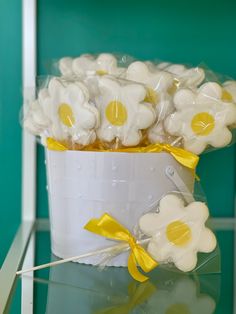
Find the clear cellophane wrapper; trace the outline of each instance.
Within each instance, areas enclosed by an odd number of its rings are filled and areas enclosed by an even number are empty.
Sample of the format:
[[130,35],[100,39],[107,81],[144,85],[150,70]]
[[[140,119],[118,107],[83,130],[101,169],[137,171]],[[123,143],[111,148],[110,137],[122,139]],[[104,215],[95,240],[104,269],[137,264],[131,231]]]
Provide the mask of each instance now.
[[127,55],[116,55],[104,53],[95,55],[82,55],[76,58],[61,58],[54,66],[61,74],[57,76],[42,77],[38,79],[37,99],[29,104],[24,117],[25,127],[42,138],[42,142],[46,143],[45,139],[49,137],[63,144],[69,149],[83,149],[92,146],[99,149],[115,149],[144,146],[157,143],[164,143],[183,148],[198,155],[206,151],[226,146],[234,141],[233,130],[236,124],[236,82],[211,71],[204,66],[192,67],[180,64],[173,64],[165,62],[138,61]]
[[[157,263],[159,268],[174,272],[181,273],[208,274],[221,272],[221,258],[220,249],[214,231],[214,225],[209,221],[210,214],[206,198],[201,186],[200,182],[196,179],[193,194],[191,192],[176,190],[163,195],[160,199],[156,200],[147,208],[143,212],[134,228],[130,231],[136,240]],[[98,254],[99,258],[98,266],[103,270],[109,262],[128,249],[121,246],[116,247],[106,254]]]
[[[153,145],[165,144],[165,151],[173,152],[169,147],[176,147],[197,155],[206,151],[226,146],[233,142],[233,130],[236,124],[236,82],[223,78],[203,66],[194,67],[163,62],[139,61],[124,55],[105,54],[83,55],[77,58],[62,58],[55,65],[58,74],[38,78],[36,99],[27,103],[23,120],[24,126],[34,134],[40,137],[42,144],[53,150],[68,150],[130,152],[152,152]],[[143,209],[144,213],[152,218],[148,223],[149,227],[156,221],[152,232],[139,222],[136,229],[132,230],[139,241],[150,239],[145,247],[161,266],[172,270],[185,272],[196,271],[201,273],[218,272],[220,268],[220,255],[214,234],[205,226],[209,213],[205,200],[189,193],[179,190],[178,192],[163,194],[163,198],[158,198],[153,205]],[[102,266],[121,253],[118,249],[101,258],[98,265]],[[165,213],[162,220],[161,211]],[[169,208],[171,212],[167,214]]]

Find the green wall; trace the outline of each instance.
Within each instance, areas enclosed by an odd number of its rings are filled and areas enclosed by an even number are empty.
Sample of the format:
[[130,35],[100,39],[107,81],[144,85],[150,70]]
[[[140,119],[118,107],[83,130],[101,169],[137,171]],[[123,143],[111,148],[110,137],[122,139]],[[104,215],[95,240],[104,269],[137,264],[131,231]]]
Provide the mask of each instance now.
[[21,186],[21,129],[19,121],[19,113],[22,101],[21,76],[21,4],[19,0],[1,0],[0,3],[0,212],[0,266],[4,258],[20,221],[21,211]]
[[[235,61],[236,49],[236,41],[232,33],[236,28],[236,1],[232,0],[220,1],[205,0],[195,1],[184,0],[180,1],[166,0],[127,1],[121,0],[117,2],[105,0],[101,1],[89,0],[85,1],[71,0],[40,0],[38,7],[38,24],[39,28],[38,47],[39,56],[38,65],[38,73],[42,75],[46,73],[50,67],[50,60],[69,55],[75,56],[81,53],[103,51],[125,52],[140,58],[157,58],[174,62],[190,63],[197,65],[203,62],[216,71],[236,78],[236,65]],[[233,216],[234,208],[235,176],[235,146],[225,149],[202,156],[198,172],[202,180],[202,185],[206,192],[213,216]],[[46,182],[44,174],[41,170],[38,179],[40,190],[39,204],[38,211],[40,215],[47,216]],[[40,170],[44,167],[42,149],[39,153]]]
[[[77,55],[84,52],[108,51],[125,52],[140,58],[156,58],[178,62],[192,63],[196,65],[202,62],[206,63],[210,68],[236,78],[236,40],[233,34],[236,29],[236,4],[235,0],[215,1],[192,1],[186,0],[178,1],[168,0],[125,1],[65,0],[38,0],[38,74],[46,74],[51,59],[55,59],[67,55]],[[0,161],[1,173],[0,178],[1,190],[0,247],[0,259],[3,259],[20,219],[20,202],[21,132],[19,124],[19,113],[21,102],[21,4],[19,0],[0,0],[0,142],[1,148]],[[209,201],[213,216],[232,216],[234,211],[235,175],[235,146],[202,156],[198,172]],[[39,147],[38,154],[38,216],[48,216],[43,151]]]

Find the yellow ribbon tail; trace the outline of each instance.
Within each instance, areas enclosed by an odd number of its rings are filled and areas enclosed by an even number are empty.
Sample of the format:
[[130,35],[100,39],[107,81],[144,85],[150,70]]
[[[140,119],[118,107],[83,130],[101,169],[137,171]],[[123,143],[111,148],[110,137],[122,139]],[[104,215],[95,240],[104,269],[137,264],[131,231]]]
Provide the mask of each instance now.
[[168,144],[159,144],[162,145],[164,151],[168,152],[181,164],[190,169],[195,170],[199,161],[199,156],[196,155],[191,152],[188,151],[178,147],[174,147]]
[[129,298],[128,302],[123,304],[119,304],[100,310],[97,311],[93,314],[127,314],[129,313],[139,305],[143,304],[146,301],[156,292],[156,288],[151,282],[147,282],[140,284],[136,285],[135,282],[131,282],[128,288],[128,294]]
[[137,264],[140,265],[140,266],[144,272],[149,272],[151,271],[158,266],[158,264],[149,254],[141,245],[137,244],[136,245],[132,251],[136,260]]
[[144,248],[139,245],[136,245],[133,249],[129,257],[128,262],[128,268],[129,272],[134,279],[140,282],[144,282],[150,278],[147,277],[138,270],[137,263],[143,271],[147,273],[149,272],[158,266],[158,263],[146,252]]
[[49,150],[60,151],[65,151],[69,149],[63,144],[57,141],[52,138],[47,138],[47,147]]
[[143,282],[147,281],[149,278],[143,274],[139,271],[137,266],[136,264],[136,260],[133,253],[132,252],[129,256],[128,261],[128,270],[130,274],[136,281]]
[[133,308],[138,305],[140,305],[149,299],[156,291],[156,287],[149,281],[146,282],[141,284],[138,284],[133,281],[134,282],[131,282],[128,288],[129,294],[131,299],[132,307]]

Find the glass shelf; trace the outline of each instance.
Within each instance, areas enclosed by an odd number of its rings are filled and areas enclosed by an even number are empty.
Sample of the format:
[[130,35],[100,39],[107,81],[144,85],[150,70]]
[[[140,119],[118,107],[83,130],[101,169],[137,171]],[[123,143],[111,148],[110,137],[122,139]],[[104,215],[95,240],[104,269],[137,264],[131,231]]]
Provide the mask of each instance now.
[[102,271],[99,268],[75,263],[69,263],[38,271],[33,274],[26,274],[21,277],[15,277],[14,267],[21,268],[26,268],[32,265],[37,265],[58,259],[50,251],[50,234],[48,221],[38,221],[30,228],[30,223],[23,223],[21,228],[24,232],[18,233],[7,257],[6,262],[0,272],[0,296],[2,304],[6,304],[6,308],[1,308],[0,313],[25,314],[37,313],[58,314],[71,314],[75,313],[90,314],[113,314],[140,313],[155,314],[159,313],[172,314],[187,314],[194,313],[208,314],[212,313],[225,314],[234,313],[236,300],[235,295],[236,284],[234,280],[235,234],[235,219],[215,219],[210,222],[216,233],[221,251],[222,273],[218,274],[199,275],[193,274],[189,275],[168,271],[159,267],[150,274],[150,280],[143,284],[135,282],[129,275],[126,268],[120,268],[108,267]]

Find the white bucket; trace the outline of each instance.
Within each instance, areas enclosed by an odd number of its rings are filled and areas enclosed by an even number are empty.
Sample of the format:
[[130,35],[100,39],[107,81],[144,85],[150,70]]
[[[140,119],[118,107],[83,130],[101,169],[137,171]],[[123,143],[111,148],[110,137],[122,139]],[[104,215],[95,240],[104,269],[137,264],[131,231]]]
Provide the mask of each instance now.
[[[61,152],[47,150],[47,170],[51,231],[52,252],[58,257],[65,258],[74,256],[113,245],[115,242],[84,230],[84,225],[92,218],[98,218],[106,211],[132,232],[142,214],[150,209],[151,205],[157,201],[168,192],[176,191],[176,187],[167,176],[165,171],[168,166],[173,166],[190,191],[192,191],[194,182],[193,172],[181,165],[168,153],[136,153],[102,152],[69,151]],[[113,266],[127,266],[127,253],[123,253],[110,261],[108,265]],[[102,256],[95,256],[78,261],[88,264],[97,265],[101,260]]]

